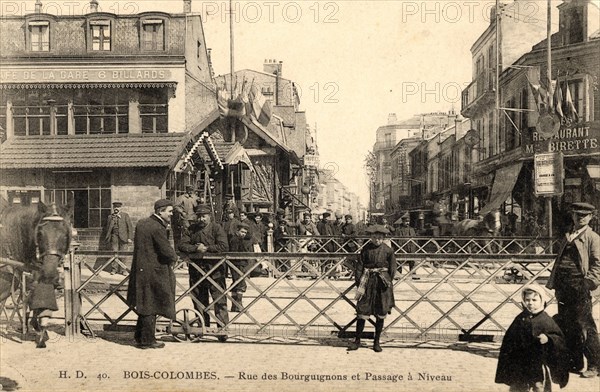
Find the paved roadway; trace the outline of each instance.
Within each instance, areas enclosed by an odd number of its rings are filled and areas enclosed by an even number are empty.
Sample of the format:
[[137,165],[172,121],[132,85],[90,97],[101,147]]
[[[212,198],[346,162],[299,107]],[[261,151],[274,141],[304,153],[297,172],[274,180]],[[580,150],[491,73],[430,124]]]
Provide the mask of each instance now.
[[[274,339],[266,343],[252,343],[247,340],[231,340],[226,343],[217,343],[213,337],[197,343],[168,342],[163,350],[140,350],[130,346],[131,334],[106,334],[101,338],[71,342],[51,331],[51,339],[46,350],[35,349],[33,342],[18,343],[3,340],[0,358],[0,383],[5,391],[16,385],[23,391],[266,391],[360,391],[507,391],[508,387],[493,383],[498,344],[479,344],[403,343],[385,340],[383,353],[376,353],[366,347],[353,352],[346,351],[347,341],[335,339],[327,340],[302,340],[298,341]],[[590,379],[573,377],[564,391],[600,392],[600,378]]]

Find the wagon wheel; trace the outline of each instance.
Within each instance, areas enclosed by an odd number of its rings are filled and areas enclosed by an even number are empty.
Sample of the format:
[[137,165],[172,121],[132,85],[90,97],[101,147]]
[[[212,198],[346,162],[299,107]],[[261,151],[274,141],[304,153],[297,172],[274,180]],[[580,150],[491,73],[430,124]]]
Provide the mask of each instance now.
[[206,333],[203,315],[194,309],[184,308],[176,312],[175,319],[170,321],[167,331],[169,333],[178,341],[184,342],[185,341],[197,342]]

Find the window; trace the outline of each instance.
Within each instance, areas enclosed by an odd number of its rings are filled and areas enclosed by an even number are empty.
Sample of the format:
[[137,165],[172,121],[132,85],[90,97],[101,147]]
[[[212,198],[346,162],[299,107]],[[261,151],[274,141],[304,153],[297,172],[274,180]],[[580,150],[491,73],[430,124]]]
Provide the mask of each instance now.
[[2,143],[6,140],[7,134],[7,98],[5,93],[3,89],[0,89],[0,143]]
[[139,106],[142,130],[143,133],[166,133],[168,130],[168,97],[166,89],[144,89],[140,94]]
[[91,51],[111,51],[111,25],[110,21],[90,21],[91,43]]
[[584,80],[580,79],[570,80],[567,82],[571,98],[577,114],[579,121],[589,121],[593,119],[588,118],[589,114],[585,102]]
[[45,21],[32,21],[28,23],[29,35],[29,49],[34,52],[48,52],[50,49],[50,35],[49,22]]
[[142,21],[142,38],[141,40],[142,50],[147,51],[160,51],[164,50],[164,23],[162,19],[147,19]]
[[74,97],[73,104],[75,123],[75,134],[82,134],[129,133],[129,117],[128,109],[129,99],[127,94],[124,90],[109,89],[104,90],[79,90]]

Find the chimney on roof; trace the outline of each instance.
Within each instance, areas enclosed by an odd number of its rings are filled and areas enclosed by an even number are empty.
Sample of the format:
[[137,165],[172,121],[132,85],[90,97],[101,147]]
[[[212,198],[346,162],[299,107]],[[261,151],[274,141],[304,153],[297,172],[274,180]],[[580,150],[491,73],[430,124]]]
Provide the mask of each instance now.
[[275,59],[266,59],[263,66],[263,71],[270,74],[277,75],[281,77],[282,75],[282,61],[277,62]]
[[397,123],[397,117],[396,113],[390,113],[388,116],[388,125],[392,125]]
[[192,0],[184,0],[183,3],[183,12],[186,14],[190,14],[192,11]]
[[96,0],[91,0],[90,3],[90,11],[91,13],[96,12],[98,12],[98,1]]
[[42,4],[41,0],[37,0],[35,4],[35,12],[37,13],[41,13],[42,11]]

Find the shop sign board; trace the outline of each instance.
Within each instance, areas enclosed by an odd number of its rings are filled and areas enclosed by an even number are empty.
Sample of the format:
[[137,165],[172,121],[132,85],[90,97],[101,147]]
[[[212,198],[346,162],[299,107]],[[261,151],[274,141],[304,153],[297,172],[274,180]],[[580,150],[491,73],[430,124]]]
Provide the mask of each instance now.
[[534,155],[534,178],[535,192],[536,196],[544,196],[548,197],[553,196],[559,196],[563,194],[564,173],[563,164],[563,154],[560,152],[553,152],[551,153],[542,153]]
[[313,167],[317,168],[319,165],[319,155],[305,155],[304,158],[304,165],[309,167]]
[[598,153],[600,146],[600,121],[594,121],[590,122],[581,122],[577,123],[561,124],[559,129],[553,136],[549,137],[544,136],[534,128],[529,128],[524,134],[522,148],[526,155],[532,155],[537,153],[554,152],[561,152],[566,156],[571,156],[586,155],[592,153]]
[[130,81],[134,82],[139,81],[164,81],[171,78],[171,71],[167,69],[145,68],[106,67],[101,69],[87,68],[59,68],[53,69],[49,68],[39,69],[12,69],[4,67],[0,71],[0,83],[27,83],[50,82],[101,82]]

